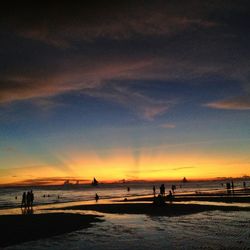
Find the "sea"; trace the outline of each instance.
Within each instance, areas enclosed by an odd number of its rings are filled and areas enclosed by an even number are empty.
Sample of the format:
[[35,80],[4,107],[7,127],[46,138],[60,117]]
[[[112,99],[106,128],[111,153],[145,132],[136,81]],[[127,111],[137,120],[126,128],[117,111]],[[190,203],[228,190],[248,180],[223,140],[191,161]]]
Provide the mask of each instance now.
[[[166,189],[166,193],[171,190],[172,184],[176,186],[175,194],[185,194],[195,192],[210,192],[226,190],[226,181],[191,181],[186,183],[178,182],[140,182],[122,183],[100,184],[98,186],[94,186],[86,184],[75,184],[56,186],[39,186],[17,187],[10,187],[0,188],[0,215],[1,213],[1,209],[9,208],[20,207],[23,192],[33,191],[35,197],[34,204],[36,205],[61,203],[77,201],[90,201],[95,199],[96,192],[101,199],[126,198],[144,196],[153,194],[153,186],[155,186],[158,193],[160,185],[164,184]],[[234,181],[235,188],[243,188],[243,181]],[[250,180],[249,182],[248,181],[250,187]]]
[[[106,214],[93,211],[76,211],[69,211],[73,213],[92,214],[103,215],[103,222],[97,222],[91,227],[65,234],[44,239],[28,242],[8,247],[5,249],[35,249],[39,250],[46,249],[81,249],[85,250],[124,249],[149,250],[158,249],[250,249],[250,213],[246,211],[241,211],[227,212],[218,210],[212,211],[207,211],[194,214],[168,217],[169,216],[155,216],[140,214]],[[149,195],[153,194],[153,187],[155,184],[157,192],[161,183],[145,182],[141,183],[131,183],[101,184],[96,187],[89,185],[53,186],[49,187],[26,187],[4,188],[0,188],[0,214],[9,210],[15,211],[19,211],[22,193],[28,191],[32,188],[35,195],[34,210],[37,205],[41,205],[56,206],[64,203],[81,202],[95,202],[94,199],[96,193],[100,196],[100,202],[109,201],[113,199],[121,199]],[[202,182],[190,182],[184,183],[178,182],[164,182],[167,192],[173,184],[177,186],[176,194],[186,194],[195,192],[208,193],[216,191],[226,191],[225,181],[204,181]],[[235,188],[242,188],[242,181],[234,181]],[[250,206],[250,204],[236,204],[239,206]],[[250,187],[250,180],[246,184]]]

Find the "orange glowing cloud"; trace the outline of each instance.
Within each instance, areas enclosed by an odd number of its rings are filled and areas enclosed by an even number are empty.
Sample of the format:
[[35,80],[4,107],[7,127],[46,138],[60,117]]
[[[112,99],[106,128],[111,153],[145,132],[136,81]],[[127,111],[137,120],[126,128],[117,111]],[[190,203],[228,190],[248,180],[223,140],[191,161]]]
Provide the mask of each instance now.
[[221,100],[214,102],[209,103],[204,106],[206,106],[210,108],[218,109],[233,110],[249,110],[250,108],[250,94],[247,95],[233,98],[229,99],[223,100]]

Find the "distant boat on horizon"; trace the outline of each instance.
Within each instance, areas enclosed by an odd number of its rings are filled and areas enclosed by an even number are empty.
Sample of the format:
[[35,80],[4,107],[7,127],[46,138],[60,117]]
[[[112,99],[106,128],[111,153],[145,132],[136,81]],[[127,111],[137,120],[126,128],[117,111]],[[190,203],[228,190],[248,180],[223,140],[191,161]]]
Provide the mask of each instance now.
[[79,186],[80,185],[80,181],[78,180],[75,181],[75,183],[70,182],[70,180],[66,180],[63,184],[63,186],[68,187],[72,187]]
[[63,186],[72,186],[72,182],[71,184],[69,180],[66,180],[63,184]]
[[182,181],[184,183],[188,182],[188,181],[185,176]]
[[93,178],[93,180],[91,184],[94,186],[97,186],[98,185],[98,181],[95,179],[97,178]]

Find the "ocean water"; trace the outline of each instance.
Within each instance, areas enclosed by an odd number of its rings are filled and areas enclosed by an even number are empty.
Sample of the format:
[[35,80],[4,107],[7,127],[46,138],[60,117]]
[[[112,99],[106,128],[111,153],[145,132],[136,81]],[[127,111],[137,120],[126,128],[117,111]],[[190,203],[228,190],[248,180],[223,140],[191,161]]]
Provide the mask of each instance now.
[[[89,185],[77,185],[68,187],[64,186],[38,187],[27,187],[5,188],[0,188],[0,210],[6,208],[19,207],[21,203],[22,197],[22,193],[31,189],[32,189],[35,197],[34,205],[44,204],[48,204],[61,203],[75,201],[89,201],[94,200],[95,194],[98,193],[99,197],[102,199],[121,198],[137,196],[150,195],[153,193],[152,188],[154,184],[159,193],[159,187],[161,183],[157,183],[135,183],[113,184],[101,184],[96,187]],[[165,182],[166,192],[171,189],[171,185],[174,184],[177,186],[176,194],[199,191],[207,192],[212,191],[225,191],[225,182],[222,187],[221,181],[205,181],[203,182],[193,182],[183,183]],[[235,188],[242,187],[242,182],[234,182]],[[127,187],[130,187],[130,192],[127,191]]]

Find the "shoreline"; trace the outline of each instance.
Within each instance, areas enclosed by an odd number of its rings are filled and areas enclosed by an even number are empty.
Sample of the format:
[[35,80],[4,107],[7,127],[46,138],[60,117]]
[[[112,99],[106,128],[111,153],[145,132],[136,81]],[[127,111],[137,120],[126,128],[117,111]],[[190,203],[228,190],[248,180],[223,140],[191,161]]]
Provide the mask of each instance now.
[[[223,202],[227,202],[250,203],[250,188],[235,188],[235,193],[227,194],[226,190],[216,189],[210,189],[199,191],[192,191],[182,192],[178,191],[174,194],[176,202],[187,201],[191,200],[194,201],[206,201]],[[146,201],[150,202],[153,201],[153,193],[131,195],[128,193],[121,197],[105,197],[100,200],[107,202],[111,201],[120,202],[125,198],[129,201]],[[58,206],[62,205],[63,206],[67,204],[74,203],[94,203],[94,198],[90,199],[68,200],[65,201],[63,200],[58,200],[51,202],[35,202],[33,207],[50,206]],[[1,211],[11,209],[20,209],[20,203],[16,204],[11,204],[0,206],[0,214],[1,216]]]

